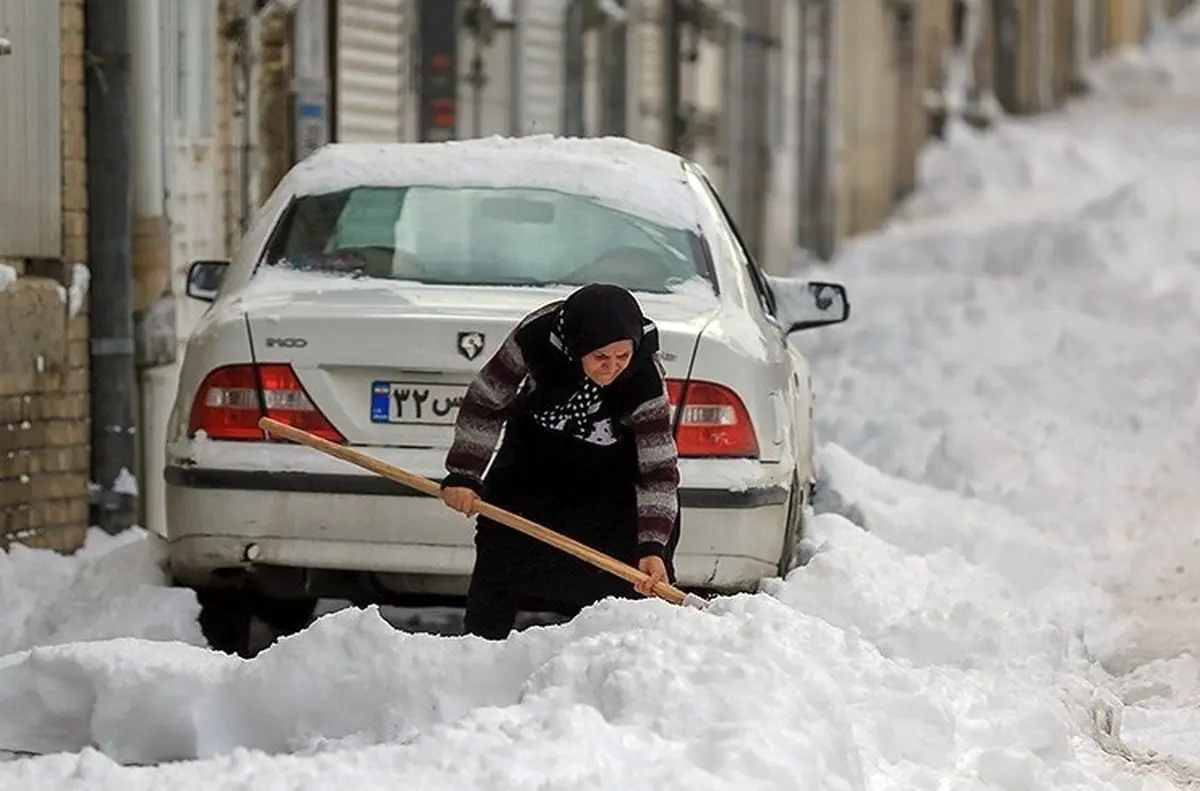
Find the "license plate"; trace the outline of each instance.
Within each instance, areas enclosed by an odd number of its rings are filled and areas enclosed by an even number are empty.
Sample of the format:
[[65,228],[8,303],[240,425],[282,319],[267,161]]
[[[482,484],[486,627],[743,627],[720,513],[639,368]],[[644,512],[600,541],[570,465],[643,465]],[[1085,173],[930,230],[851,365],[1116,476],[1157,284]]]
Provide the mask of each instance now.
[[465,386],[380,381],[372,383],[371,404],[371,422],[378,423],[430,425],[452,425],[455,421],[460,403],[465,392]]

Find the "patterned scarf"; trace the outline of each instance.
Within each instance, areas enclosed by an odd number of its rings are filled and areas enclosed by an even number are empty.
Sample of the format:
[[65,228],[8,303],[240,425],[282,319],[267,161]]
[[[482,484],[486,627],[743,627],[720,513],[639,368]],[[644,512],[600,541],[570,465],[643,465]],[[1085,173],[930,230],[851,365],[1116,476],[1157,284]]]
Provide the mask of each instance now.
[[[587,433],[591,426],[591,416],[598,412],[602,398],[602,388],[581,372],[581,380],[575,391],[563,401],[546,406],[531,415],[537,423],[550,430],[562,431],[572,435],[580,436]],[[571,350],[564,338],[566,312],[565,308],[560,310],[553,332],[550,336],[550,342],[575,364],[580,366],[581,362]]]

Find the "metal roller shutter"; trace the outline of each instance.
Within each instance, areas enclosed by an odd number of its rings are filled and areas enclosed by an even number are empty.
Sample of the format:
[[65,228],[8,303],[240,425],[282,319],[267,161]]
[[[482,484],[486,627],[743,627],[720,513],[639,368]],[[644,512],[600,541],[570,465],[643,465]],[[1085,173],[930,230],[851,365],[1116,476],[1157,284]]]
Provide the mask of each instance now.
[[411,139],[412,95],[409,77],[411,16],[410,0],[340,0],[337,10],[335,96],[336,140],[343,142],[379,141],[399,141]]
[[517,25],[520,59],[520,106],[518,134],[562,133],[565,113],[565,89],[566,3],[562,0],[524,0],[518,5]]

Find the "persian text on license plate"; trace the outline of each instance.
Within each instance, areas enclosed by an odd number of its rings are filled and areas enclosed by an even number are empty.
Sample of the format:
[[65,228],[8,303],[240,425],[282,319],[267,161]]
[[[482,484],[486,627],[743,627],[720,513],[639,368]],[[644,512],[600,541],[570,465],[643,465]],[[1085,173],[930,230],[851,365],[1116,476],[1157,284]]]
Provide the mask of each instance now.
[[463,386],[416,383],[386,382],[376,382],[372,384],[371,403],[371,422],[378,423],[436,425],[452,425],[456,418],[458,409],[465,391]]

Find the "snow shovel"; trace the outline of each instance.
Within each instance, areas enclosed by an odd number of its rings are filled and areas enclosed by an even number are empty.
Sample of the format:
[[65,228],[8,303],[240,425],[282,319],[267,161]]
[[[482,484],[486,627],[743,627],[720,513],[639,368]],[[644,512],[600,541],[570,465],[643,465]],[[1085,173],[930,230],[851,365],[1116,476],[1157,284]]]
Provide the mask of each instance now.
[[[259,420],[259,427],[268,433],[309,447],[348,462],[421,493],[440,499],[441,487],[437,482],[410,472],[348,447],[334,443],[278,421],[265,417]],[[648,577],[640,570],[525,518],[481,501],[477,508],[477,513],[561,550],[631,583],[640,583]],[[665,582],[661,582],[652,589],[655,595],[673,604],[693,607],[702,610],[706,608],[706,601],[697,595],[684,592]]]

